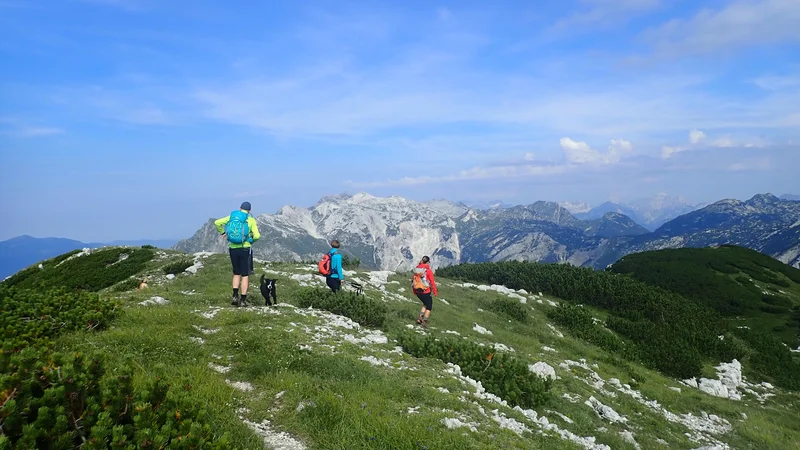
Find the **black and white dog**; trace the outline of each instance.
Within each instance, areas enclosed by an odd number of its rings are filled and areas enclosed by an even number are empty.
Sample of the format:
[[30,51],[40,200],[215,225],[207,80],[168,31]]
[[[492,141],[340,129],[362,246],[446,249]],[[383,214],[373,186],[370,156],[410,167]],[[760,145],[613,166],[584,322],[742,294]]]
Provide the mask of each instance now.
[[[269,306],[277,304],[276,293],[276,284],[275,286],[276,279],[265,279],[265,275],[262,273],[260,280],[260,291],[265,300],[265,306]],[[270,303],[270,297],[274,300]]]

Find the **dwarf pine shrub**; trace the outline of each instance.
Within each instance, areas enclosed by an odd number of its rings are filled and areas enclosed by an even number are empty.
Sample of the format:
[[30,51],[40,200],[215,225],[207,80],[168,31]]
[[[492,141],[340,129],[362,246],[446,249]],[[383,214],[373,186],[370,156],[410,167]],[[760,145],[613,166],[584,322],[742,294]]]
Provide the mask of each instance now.
[[168,264],[162,268],[163,274],[171,274],[175,275],[183,272],[189,267],[193,265],[193,262],[190,260],[181,260]]
[[525,324],[528,317],[528,311],[524,305],[517,300],[508,298],[495,298],[483,302],[484,308],[501,315]]
[[511,405],[526,408],[533,408],[545,404],[549,398],[548,392],[551,386],[551,379],[543,378],[529,370],[527,363],[509,354],[497,352],[491,347],[483,347],[475,343],[452,338],[427,336],[421,337],[415,333],[404,330],[398,336],[398,343],[405,352],[415,357],[429,357],[438,359],[444,362],[458,365],[464,375],[480,382],[487,391],[500,397]]
[[101,298],[98,294],[85,292],[71,292],[64,289],[52,289],[45,291],[38,291],[26,289],[0,287],[0,337],[2,337],[2,350],[0,350],[0,359],[25,347],[47,345],[50,341],[63,333],[80,330],[91,330],[103,328],[117,315],[118,304]]
[[601,348],[613,353],[625,353],[629,358],[633,356],[626,347],[624,341],[615,334],[595,322],[589,310],[579,305],[574,305],[562,303],[557,306],[547,311],[547,315],[551,320],[567,329],[570,334],[587,341]]
[[121,292],[133,290],[137,288],[141,280],[137,278],[130,278],[123,281],[114,286],[112,290],[116,292]]
[[382,328],[386,320],[387,308],[383,303],[370,298],[364,295],[358,295],[352,292],[342,291],[335,293],[328,290],[316,288],[308,288],[298,291],[295,295],[297,306],[303,308],[314,307],[347,317],[364,326],[376,328]]
[[158,377],[149,380],[143,389],[134,389],[132,379],[133,369],[129,364],[109,369],[101,352],[93,354],[50,352],[42,348],[28,348],[3,361],[0,373],[0,424],[0,449],[22,448],[71,449],[141,448],[212,449],[234,448],[227,433],[218,435],[205,420],[206,412],[189,401],[187,393],[191,388],[189,384],[174,388]]
[[[626,352],[626,358],[649,355],[645,360],[649,366],[668,375],[685,378],[702,375],[700,371],[704,357],[713,357],[720,353],[719,346],[729,344],[716,338],[726,331],[727,325],[718,313],[710,308],[691,301],[679,295],[628,277],[607,272],[561,264],[548,264],[532,262],[505,261],[497,263],[460,264],[439,269],[439,276],[475,282],[504,285],[510,288],[544,293],[558,297],[576,304],[585,304],[604,309],[611,313],[605,325],[629,340],[635,348]],[[616,336],[586,331],[599,345],[613,347],[619,344]],[[555,315],[579,328],[581,318],[564,309]],[[658,353],[664,353],[669,358],[658,358]]]
[[118,312],[116,304],[102,299],[98,294],[55,289],[40,291],[0,285],[0,329],[3,345],[0,351],[0,450],[17,448],[67,449],[145,448],[208,449],[236,448],[229,442],[228,434],[218,435],[207,422],[204,410],[197,408],[188,396],[189,384],[174,389],[157,377],[146,380],[143,389],[133,389],[131,364],[125,364],[108,368],[102,353],[85,354],[78,352],[54,351],[53,343],[62,334],[82,330],[97,330],[106,326]]

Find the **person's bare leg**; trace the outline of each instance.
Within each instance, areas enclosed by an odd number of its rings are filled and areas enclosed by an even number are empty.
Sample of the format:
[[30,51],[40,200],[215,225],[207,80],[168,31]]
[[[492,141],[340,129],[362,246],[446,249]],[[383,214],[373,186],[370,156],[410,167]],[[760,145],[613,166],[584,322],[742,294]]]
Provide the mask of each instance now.
[[240,291],[241,295],[246,295],[247,293],[249,282],[249,277],[247,276],[242,276],[241,279],[241,287]]
[[429,319],[431,311],[429,310],[425,310],[424,316],[424,320],[428,321],[427,320]]
[[237,289],[239,288],[240,280],[241,276],[239,275],[233,275],[232,283],[232,287],[233,289]]

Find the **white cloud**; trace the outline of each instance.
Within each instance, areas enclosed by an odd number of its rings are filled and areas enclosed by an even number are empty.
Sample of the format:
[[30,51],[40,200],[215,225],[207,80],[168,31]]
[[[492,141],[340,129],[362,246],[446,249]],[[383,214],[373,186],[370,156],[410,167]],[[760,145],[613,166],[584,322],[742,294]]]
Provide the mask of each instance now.
[[674,19],[646,32],[643,37],[655,46],[657,52],[672,55],[699,54],[711,54],[731,50],[740,50],[749,46],[768,44],[800,42],[800,3],[796,0],[739,0],[728,3],[718,10],[704,8],[688,19]]
[[711,144],[712,147],[723,148],[728,148],[737,147],[741,148],[764,147],[766,143],[761,139],[756,138],[745,140],[737,140],[733,139],[730,135],[724,135],[714,140]]
[[671,157],[675,154],[685,151],[690,148],[686,146],[663,146],[662,149],[661,155],[663,159],[667,159]]
[[689,140],[691,144],[696,144],[703,140],[706,136],[705,133],[699,130],[692,130],[689,134]]
[[603,154],[593,149],[585,142],[574,141],[568,137],[565,137],[560,140],[561,147],[564,152],[567,162],[579,164],[592,163],[599,163],[606,164],[619,162],[623,154],[628,153],[632,150],[632,146],[630,142],[625,140],[612,140],[607,153]]
[[702,131],[694,129],[689,132],[689,145],[663,146],[661,152],[661,158],[667,159],[678,153],[684,152],[689,150],[705,148],[743,148],[764,147],[766,144],[764,140],[760,138],[740,139],[739,140],[732,138],[729,134],[720,136],[710,142],[706,141],[707,135]]
[[547,164],[533,163],[535,156],[533,152],[526,152],[523,156],[523,162],[512,164],[491,164],[474,167],[454,174],[437,177],[428,176],[412,177],[391,180],[371,182],[349,182],[350,185],[367,187],[372,186],[404,186],[434,183],[490,179],[548,176],[562,174],[579,170],[588,165],[596,167],[618,163],[624,155],[631,152],[633,147],[630,141],[624,140],[612,140],[607,153],[601,153],[591,148],[587,143],[575,141],[568,137],[564,137],[559,141],[564,155],[564,162],[559,164]]

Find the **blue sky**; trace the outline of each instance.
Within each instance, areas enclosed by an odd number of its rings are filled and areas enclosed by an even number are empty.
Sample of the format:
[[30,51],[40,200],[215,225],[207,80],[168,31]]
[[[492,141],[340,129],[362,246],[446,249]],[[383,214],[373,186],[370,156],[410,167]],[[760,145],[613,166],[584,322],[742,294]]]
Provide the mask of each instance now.
[[25,234],[93,240],[188,237],[208,218],[223,216],[247,198],[257,213],[272,213],[285,204],[310,206],[323,196],[343,192],[476,201],[500,199],[513,204],[540,200],[601,202],[611,198],[625,200],[666,192],[700,203],[726,198],[748,198],[757,193],[800,193],[800,1],[795,0],[733,1],[587,0],[540,2],[230,2],[160,2],[145,0],[81,0],[47,1],[0,0],[0,209],[0,239]]

